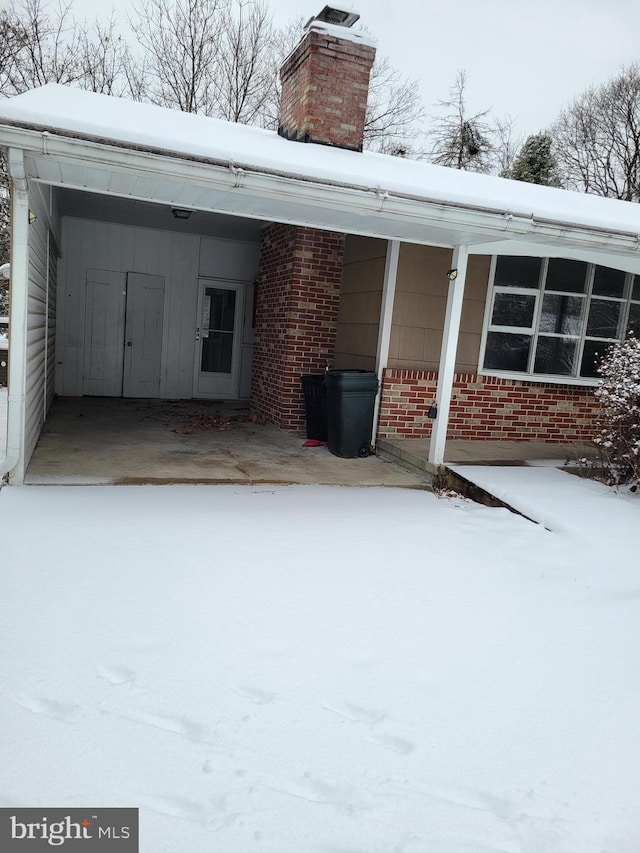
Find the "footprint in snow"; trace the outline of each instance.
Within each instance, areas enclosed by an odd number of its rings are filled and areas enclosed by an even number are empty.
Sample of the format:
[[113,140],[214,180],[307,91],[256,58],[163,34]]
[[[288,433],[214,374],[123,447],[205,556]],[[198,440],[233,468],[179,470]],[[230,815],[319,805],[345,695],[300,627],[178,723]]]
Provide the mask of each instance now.
[[380,723],[387,717],[386,713],[375,709],[370,709],[348,702],[343,702],[337,707],[326,703],[322,703],[324,708],[342,717],[351,721],[372,724]]
[[368,742],[392,749],[394,751],[400,754],[406,755],[412,752],[415,748],[415,744],[400,737],[384,734],[379,734],[367,739]]
[[361,792],[349,786],[345,786],[314,777],[309,773],[305,773],[303,779],[299,781],[288,781],[280,786],[272,785],[271,789],[308,802],[320,805],[328,805],[346,814],[350,815],[368,810],[369,805],[362,800]]
[[185,820],[202,825],[205,829],[216,831],[220,830],[234,822],[239,815],[235,813],[228,812],[224,798],[203,802],[192,801],[185,798],[159,797],[141,797],[141,803],[151,810],[158,813]]
[[233,688],[235,692],[239,695],[249,699],[256,704],[261,705],[272,703],[277,698],[277,694],[261,690],[262,689],[242,685]]
[[102,665],[96,665],[96,672],[98,677],[106,680],[115,685],[132,682],[135,680],[135,672],[127,667]]
[[207,733],[206,727],[185,717],[156,714],[130,709],[110,709],[118,716],[159,729],[174,733],[194,742],[201,742],[205,740]]
[[80,706],[72,703],[68,704],[55,701],[47,698],[22,695],[14,698],[15,702],[29,711],[35,714],[44,715],[62,722],[69,723],[75,723],[81,718],[81,711]]

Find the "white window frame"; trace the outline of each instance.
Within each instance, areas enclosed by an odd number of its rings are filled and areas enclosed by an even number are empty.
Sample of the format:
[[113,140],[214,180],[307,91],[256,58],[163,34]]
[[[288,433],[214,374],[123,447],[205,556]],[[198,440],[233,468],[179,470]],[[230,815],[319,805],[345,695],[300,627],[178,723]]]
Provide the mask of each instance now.
[[[478,375],[542,383],[584,386],[596,386],[600,380],[596,377],[581,377],[574,374],[552,374],[534,373],[534,366],[539,336],[548,337],[573,338],[577,341],[574,370],[579,371],[586,341],[597,340],[606,345],[622,340],[628,328],[629,315],[632,305],[640,305],[640,291],[637,298],[633,298],[634,274],[626,272],[622,298],[592,294],[596,266],[603,266],[587,262],[586,285],[584,293],[545,289],[549,260],[546,256],[541,258],[541,269],[538,289],[494,285],[498,255],[491,258],[489,279],[481,339]],[[490,332],[500,332],[510,334],[529,334],[532,338],[526,372],[483,368],[487,338]],[[540,330],[543,299],[546,293],[553,295],[562,295],[580,298],[584,302],[580,318],[581,330],[579,335],[548,333]],[[510,293],[535,296],[534,318],[531,327],[504,326],[491,324],[495,295],[498,293]],[[618,329],[619,337],[606,339],[587,334],[588,314],[592,299],[620,303],[621,307]],[[640,337],[640,329],[635,333]],[[640,283],[640,275],[636,277]]]

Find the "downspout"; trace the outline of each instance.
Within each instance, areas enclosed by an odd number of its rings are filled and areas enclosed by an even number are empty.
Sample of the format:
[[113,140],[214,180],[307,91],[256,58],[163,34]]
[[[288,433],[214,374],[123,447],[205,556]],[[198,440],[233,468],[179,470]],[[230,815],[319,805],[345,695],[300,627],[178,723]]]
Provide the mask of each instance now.
[[436,402],[436,413],[429,448],[429,462],[435,465],[443,465],[455,369],[455,365],[467,269],[468,249],[464,246],[457,246],[454,250],[452,258],[452,268],[448,273],[449,287],[438,376]]
[[390,342],[397,275],[399,256],[400,242],[396,240],[388,240],[387,249],[378,336],[376,363],[376,368],[378,384],[378,390],[375,401],[371,444],[375,447],[377,439],[379,413],[382,399],[382,382],[385,370],[387,366]]
[[[11,179],[11,247],[9,337],[9,356],[6,457],[0,461],[0,479],[12,472],[20,463],[23,451],[24,429],[27,328],[28,282],[28,221],[29,217],[28,190],[22,149],[9,148],[7,158],[8,168]],[[22,482],[21,472],[17,471],[17,481]]]

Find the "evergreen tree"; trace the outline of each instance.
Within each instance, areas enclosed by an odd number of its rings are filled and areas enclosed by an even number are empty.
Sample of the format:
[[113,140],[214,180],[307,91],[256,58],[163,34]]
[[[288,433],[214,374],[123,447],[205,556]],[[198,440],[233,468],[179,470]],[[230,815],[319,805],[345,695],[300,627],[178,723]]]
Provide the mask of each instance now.
[[515,180],[549,186],[559,186],[556,160],[552,153],[552,138],[547,134],[542,133],[529,136],[524,143],[511,168],[506,172],[504,176]]

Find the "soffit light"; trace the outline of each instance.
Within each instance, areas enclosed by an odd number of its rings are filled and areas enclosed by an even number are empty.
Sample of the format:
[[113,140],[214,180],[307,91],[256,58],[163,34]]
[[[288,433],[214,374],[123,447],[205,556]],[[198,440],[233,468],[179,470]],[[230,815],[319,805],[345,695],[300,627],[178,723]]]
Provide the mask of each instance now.
[[359,13],[349,10],[344,10],[326,5],[319,14],[312,18],[307,22],[306,27],[314,21],[318,21],[334,25],[348,27],[352,27],[360,17]]
[[192,211],[191,210],[172,207],[171,212],[174,218],[183,220],[187,220],[191,215]]

